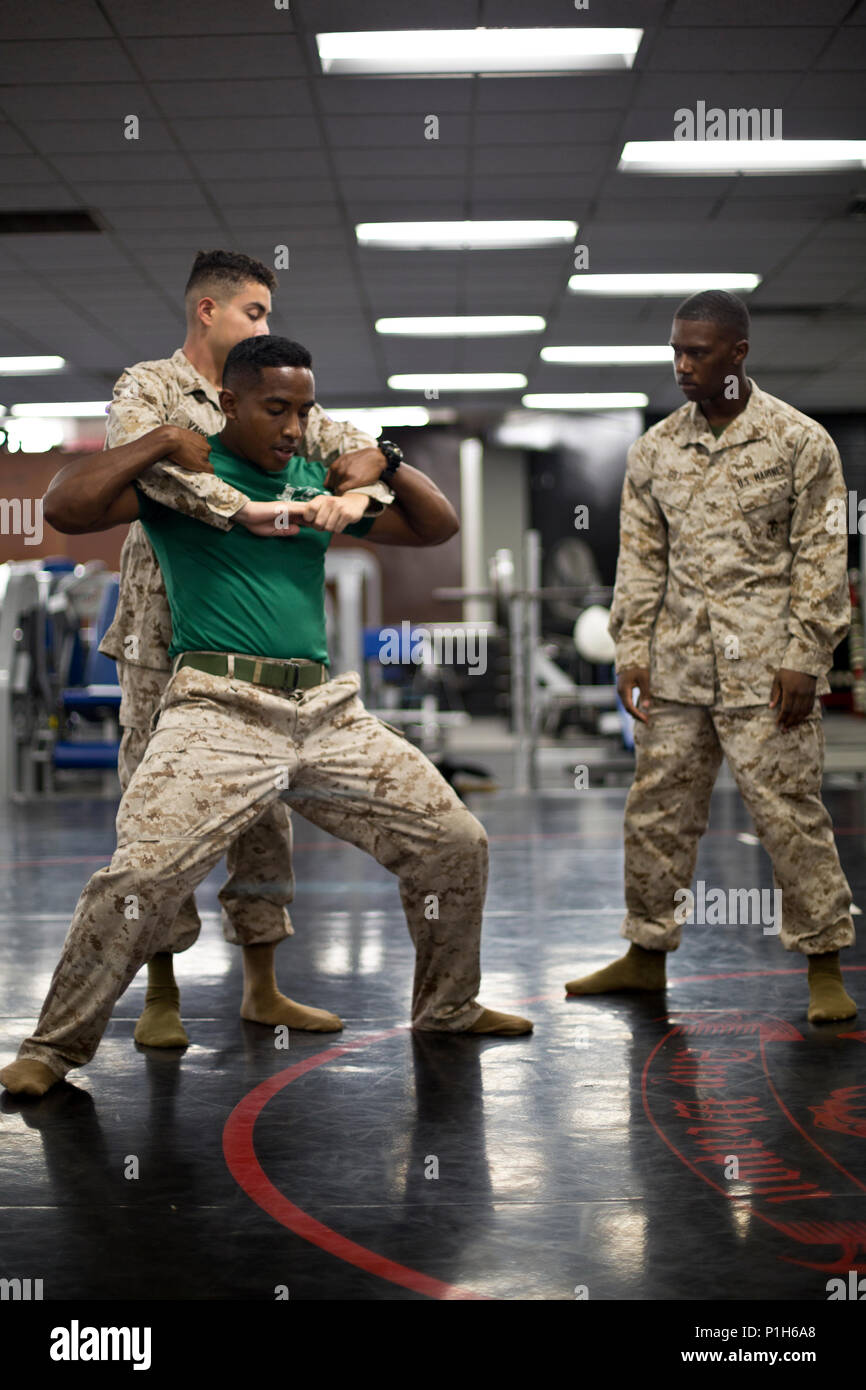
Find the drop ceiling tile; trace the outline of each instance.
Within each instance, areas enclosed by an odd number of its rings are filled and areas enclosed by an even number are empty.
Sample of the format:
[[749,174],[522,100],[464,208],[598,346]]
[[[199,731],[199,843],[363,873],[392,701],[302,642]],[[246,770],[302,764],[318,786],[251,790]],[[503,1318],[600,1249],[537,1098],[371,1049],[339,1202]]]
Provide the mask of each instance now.
[[716,106],[724,109],[755,106],[773,108],[781,106],[796,87],[800,76],[787,73],[741,71],[737,65],[727,69],[720,63],[716,70],[694,71],[685,66],[662,72],[653,70],[642,74],[636,100],[649,109],[670,109],[672,121],[674,111],[683,107],[695,108],[700,99],[709,107]]
[[[55,84],[62,86],[71,74],[77,82],[133,81],[138,77],[120,43],[113,39],[91,39],[57,40],[50,43],[13,40],[7,39],[3,54],[4,71],[14,73],[16,85],[32,83],[43,85],[43,102]],[[48,93],[44,88],[50,83]]]
[[87,120],[28,120],[23,123],[23,130],[38,151],[47,156],[86,150],[88,156],[107,154],[119,157],[129,152],[173,150],[175,146],[170,131],[158,117],[140,117],[138,141],[130,141],[125,138],[126,119],[119,115],[115,119]]
[[[66,185],[54,178],[38,184],[28,183],[7,197],[6,210],[24,210],[31,211],[58,210],[79,211],[80,203],[72,197]],[[5,241],[7,237],[3,236],[0,240]]]
[[167,116],[200,119],[211,117],[244,117],[262,119],[270,116],[295,114],[305,118],[309,116],[309,99],[307,83],[303,79],[257,80],[239,77],[230,81],[205,79],[198,73],[195,78],[184,82],[153,80],[150,85],[154,98]]
[[359,113],[363,115],[375,113],[394,117],[416,113],[423,107],[425,113],[438,114],[470,111],[473,106],[473,82],[459,79],[421,79],[389,78],[319,77],[315,82],[316,96],[324,112],[331,115]]
[[98,81],[87,83],[76,81],[52,84],[48,92],[41,85],[27,86],[12,85],[0,87],[0,106],[11,119],[22,121],[51,119],[77,122],[103,119],[122,120],[127,113],[138,114],[140,118],[156,116],[157,109],[145,86],[136,82]]
[[599,25],[606,27],[645,27],[660,20],[665,10],[666,0],[640,0],[640,5],[635,5],[634,0],[605,0],[603,19],[597,16],[589,9],[575,13],[569,13],[571,6],[562,4],[559,0],[535,0],[530,11],[523,0],[487,0],[484,10],[484,20],[489,26],[534,27],[538,25],[569,28],[574,24]]
[[849,72],[854,71],[859,73],[861,77],[866,66],[866,28],[855,29],[846,27],[843,31],[834,36],[816,63],[817,71]]
[[800,101],[799,91],[793,100],[788,101],[783,108],[783,133],[785,139],[866,139],[866,109],[861,105],[860,110],[854,110],[849,106],[818,108]]
[[793,221],[813,221],[819,223],[843,213],[849,198],[844,196],[823,197],[816,195],[778,199],[768,196],[765,189],[763,195],[746,198],[728,198],[715,210],[714,215],[720,224],[739,226],[743,218],[759,218],[766,222],[779,221],[788,225]]
[[354,202],[363,198],[373,203],[374,211],[370,220],[413,220],[405,210],[404,204],[432,196],[437,200],[460,199],[465,193],[465,181],[462,177],[410,178],[404,177],[396,181],[386,177],[362,179],[345,177],[342,182],[342,189],[347,205],[351,208]]
[[198,39],[205,29],[209,36],[269,33],[275,36],[293,32],[292,10],[294,5],[279,9],[272,3],[260,6],[240,5],[234,0],[209,0],[204,14],[196,5],[179,5],[176,0],[149,0],[143,5],[140,0],[104,0],[105,10],[121,35],[128,36],[176,36]]
[[189,247],[215,243],[224,238],[224,231],[215,218],[205,222],[206,214],[200,214],[193,225],[185,227],[173,226],[167,229],[160,227],[139,228],[138,220],[134,217],[129,218],[130,225],[121,229],[122,244],[134,259],[146,253],[149,261],[155,255],[169,253],[185,256]]
[[528,180],[534,188],[539,174],[558,172],[566,176],[603,173],[610,166],[610,151],[608,146],[588,143],[567,144],[552,140],[545,146],[484,146],[474,150],[473,167],[476,173],[488,178],[492,175],[503,175],[510,179],[518,175],[530,176]]
[[111,30],[94,0],[63,0],[62,5],[53,0],[29,0],[26,5],[9,5],[0,11],[0,40],[38,40],[111,38]]
[[0,155],[32,155],[31,149],[15,128],[7,122],[1,122],[0,127]]
[[221,208],[228,210],[239,207],[254,208],[261,202],[272,202],[275,194],[281,191],[291,191],[297,217],[305,216],[304,210],[308,205],[331,204],[334,200],[336,191],[330,178],[305,177],[293,183],[288,177],[281,180],[273,178],[266,180],[259,178],[233,180],[222,177],[221,170],[217,168],[205,180],[208,191]]
[[726,26],[777,26],[782,27],[826,25],[840,22],[850,8],[849,0],[822,0],[820,7],[816,6],[813,0],[787,0],[781,5],[778,0],[675,0],[666,20],[668,27],[705,25],[720,29]]
[[270,180],[271,198],[287,187],[294,192],[310,178],[320,181],[324,178],[329,186],[328,169],[320,151],[291,149],[284,146],[280,148],[236,150],[226,150],[213,153],[193,152],[187,155],[188,164],[208,183],[215,175],[221,187],[231,179],[240,190],[250,181]]
[[347,180],[368,176],[386,178],[390,175],[402,185],[406,178],[462,176],[467,166],[467,151],[432,142],[426,145],[422,142],[414,148],[356,150],[334,150],[333,159],[337,173]]
[[559,113],[552,120],[549,112],[536,112],[524,111],[520,113],[500,112],[478,114],[475,125],[475,141],[477,145],[509,145],[588,144],[608,143],[617,134],[623,112],[611,110],[583,110],[572,113]]
[[[56,175],[48,164],[39,156],[29,154],[0,156],[0,184],[7,189],[20,190],[24,185],[52,183],[56,183]],[[19,204],[22,194],[15,192],[15,205]],[[8,205],[9,197],[7,192],[4,202]]]
[[440,147],[461,148],[468,142],[472,128],[469,114],[452,112],[440,118],[438,142],[426,141],[424,136],[427,107],[423,100],[415,113],[383,113],[374,115],[332,116],[325,117],[325,127],[330,144],[338,150],[356,149],[373,150],[379,148],[410,147],[417,150],[420,146],[435,143]]
[[577,200],[592,197],[597,185],[597,176],[566,173],[560,176],[546,174],[535,177],[509,177],[487,178],[483,170],[477,171],[472,184],[473,196],[481,200],[495,196],[512,201],[513,207],[511,216],[534,218],[549,215],[536,209],[534,205],[545,200],[558,202],[559,210],[551,215],[558,218],[575,219]]
[[[438,0],[434,12],[414,11],[402,0],[363,0],[363,29],[454,28],[472,28],[478,23],[478,9],[476,0]],[[309,33],[357,28],[360,16],[357,4],[339,0],[294,0],[294,6],[299,24]]]
[[270,209],[259,214],[252,208],[248,210],[237,208],[226,209],[224,221],[227,227],[235,234],[259,234],[264,240],[275,236],[291,248],[312,244],[344,248],[348,238],[354,245],[354,237],[347,237],[337,208],[318,205],[305,211],[303,220],[299,223],[295,206],[284,210]]
[[736,183],[736,176],[687,176],[639,174],[613,167],[605,178],[601,195],[602,199],[632,200],[644,206],[660,200],[683,206],[690,197],[694,208],[693,217],[706,215],[706,210],[731,191]]
[[59,153],[51,156],[51,163],[60,175],[76,185],[80,183],[110,182],[118,187],[132,183],[151,183],[164,178],[166,187],[190,178],[190,167],[184,156],[170,150],[152,151],[139,142],[121,142],[115,153]]
[[263,79],[302,77],[304,69],[296,41],[288,34],[283,40],[276,36],[224,36],[201,35],[192,43],[179,43],[174,37],[129,39],[128,51],[145,79],[156,82],[175,81],[193,81],[206,73],[209,79],[222,79],[229,82],[242,73],[254,73]]
[[652,55],[654,70],[668,72],[729,70],[733,72],[801,72],[812,63],[832,36],[832,29],[823,27],[736,27],[728,24],[719,29],[683,28],[664,30],[659,34]]
[[125,209],[140,208],[159,213],[163,222],[190,217],[190,209],[204,207],[206,202],[202,189],[188,178],[171,183],[127,181],[79,181],[77,191],[85,205],[99,210],[110,224],[122,225],[114,222],[117,215],[123,215]]
[[191,151],[204,151],[214,154],[222,150],[255,154],[268,150],[282,150],[290,157],[294,150],[322,149],[317,120],[311,117],[301,117],[287,112],[277,118],[269,113],[254,117],[216,117],[196,119],[178,118],[173,121],[173,129],[184,148]]
[[478,81],[477,108],[480,112],[502,111],[507,113],[525,110],[534,111],[568,111],[603,108],[620,110],[626,107],[642,79],[637,72],[612,73],[593,73],[576,76],[513,78],[485,78]]

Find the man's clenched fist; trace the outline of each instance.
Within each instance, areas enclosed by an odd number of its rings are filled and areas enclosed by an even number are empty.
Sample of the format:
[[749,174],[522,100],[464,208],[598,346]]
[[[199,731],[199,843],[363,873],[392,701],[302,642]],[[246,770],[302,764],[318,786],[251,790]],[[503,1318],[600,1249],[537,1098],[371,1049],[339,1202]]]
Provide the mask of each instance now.
[[210,446],[206,437],[196,431],[172,425],[162,426],[167,436],[166,459],[188,470],[213,474],[213,468],[209,461]]
[[343,497],[334,497],[328,494],[320,494],[306,501],[279,500],[263,502],[250,501],[231,518],[246,527],[253,535],[267,537],[285,537],[297,535],[301,526],[307,526],[320,531],[339,533],[363,516],[369,504],[369,499],[366,494],[350,493]]

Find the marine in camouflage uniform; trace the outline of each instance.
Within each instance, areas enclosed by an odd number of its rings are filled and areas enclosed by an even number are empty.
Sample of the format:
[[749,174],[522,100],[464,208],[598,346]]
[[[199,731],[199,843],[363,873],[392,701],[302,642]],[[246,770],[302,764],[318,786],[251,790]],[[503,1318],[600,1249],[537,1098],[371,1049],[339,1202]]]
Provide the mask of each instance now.
[[831,820],[820,796],[824,746],[820,703],[804,721],[783,731],[769,703],[774,677],[781,668],[817,677],[816,696],[825,692],[834,649],[848,629],[847,536],[828,526],[828,517],[847,494],[838,451],[826,431],[813,420],[748,381],[752,391],[745,407],[716,438],[696,400],[688,403],[646,432],[630,449],[622,497],[620,548],[610,630],[616,642],[616,670],[649,667],[651,702],[648,723],[635,722],[636,772],[625,809],[625,917],[621,934],[649,951],[674,951],[682,938],[673,895],[691,885],[700,837],[707,828],[710,795],[724,755],[773,865],[776,887],[782,890],[781,942],[787,949],[821,956],[852,944],[851,891],[840,866]]
[[484,830],[425,756],[407,740],[368,713],[358,697],[358,674],[348,673],[305,691],[269,690],[246,681],[182,666],[167,685],[160,718],[143,760],[122,801],[117,819],[117,848],[108,867],[97,871],[82,893],[34,1034],[21,1045],[17,1059],[39,1061],[59,1077],[93,1057],[115,1002],[144,963],[162,950],[180,905],[215,866],[232,838],[287,797],[304,818],[368,852],[398,877],[402,903],[416,955],[412,1002],[412,1025],[424,1031],[467,1032],[479,1018],[481,916],[487,881],[487,843]]
[[[122,731],[117,773],[124,792],[145,752],[170,671],[171,618],[163,580],[151,546],[139,521],[132,522],[121,553],[119,598],[114,620],[99,648],[116,661],[121,692],[120,721]],[[230,877],[219,894],[225,940],[240,945],[275,943],[294,933],[286,907],[294,895],[291,818],[288,808],[279,801],[225,850]],[[211,436],[225,425],[217,388],[206,379],[179,349],[168,359],[140,363],[126,370],[116,382],[108,417],[106,447],[112,448],[129,443],[165,423]],[[152,499],[224,531],[230,529],[233,517],[250,498],[211,473],[192,472],[167,461],[149,468],[139,478],[139,486]],[[376,446],[374,440],[351,425],[334,422],[317,404],[310,413],[304,444],[308,458],[329,465],[344,452]],[[193,944],[202,928],[193,897],[180,905],[173,932],[160,950],[179,953]],[[355,489],[388,503],[393,493],[382,483]]]

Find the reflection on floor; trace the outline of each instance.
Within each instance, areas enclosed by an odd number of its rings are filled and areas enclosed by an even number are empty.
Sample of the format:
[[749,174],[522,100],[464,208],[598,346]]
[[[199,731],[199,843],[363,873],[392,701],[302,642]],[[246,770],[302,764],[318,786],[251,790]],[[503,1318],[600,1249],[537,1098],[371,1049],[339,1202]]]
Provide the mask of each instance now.
[[[412,954],[393,880],[375,864],[295,818],[298,890],[292,915],[297,935],[279,950],[281,984],[293,997],[340,1011],[347,1029],[335,1039],[292,1034],[289,1051],[276,1049],[273,1031],[239,1021],[240,954],[222,941],[216,910],[217,873],[199,891],[206,924],[201,941],[179,964],[191,1045],[185,1054],[137,1051],[131,1037],[144,986],[130,988],[93,1063],[41,1102],[0,1104],[0,1277],[43,1278],[45,1299],[403,1299],[485,1297],[508,1299],[746,1299],[826,1300],[827,1279],[853,1268],[866,1273],[866,951],[862,943],[844,956],[848,988],[865,1006],[858,1021],[815,1028],[806,1023],[804,963],[758,926],[688,927],[683,948],[672,958],[668,997],[565,1002],[562,983],[620,953],[622,789],[476,798],[494,850],[481,1000],[531,1013],[537,1030],[529,1041],[452,1039],[406,1032]],[[0,856],[6,870],[0,908],[4,966],[0,988],[0,1056],[7,1061],[38,1013],[79,889],[113,847],[113,806],[95,801],[12,808],[0,820]],[[696,875],[717,888],[771,888],[771,868],[734,793],[719,788]],[[863,899],[864,792],[854,788],[827,793],[855,900]]]

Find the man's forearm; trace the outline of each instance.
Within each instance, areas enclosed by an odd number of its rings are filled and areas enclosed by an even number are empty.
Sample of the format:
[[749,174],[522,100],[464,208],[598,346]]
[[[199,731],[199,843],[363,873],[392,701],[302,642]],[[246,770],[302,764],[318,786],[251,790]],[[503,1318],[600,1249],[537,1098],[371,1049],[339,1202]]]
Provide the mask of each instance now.
[[239,517],[239,513],[250,500],[246,495],[212,472],[192,471],[181,465],[161,459],[154,466],[144,470],[138,481],[139,489],[152,500],[170,509],[221,530],[230,530]]
[[435,545],[445,542],[459,532],[459,519],[450,502],[428,476],[402,462],[389,482],[395,496],[393,505],[403,517],[406,523],[424,544]]
[[161,425],[129,443],[79,459],[65,466],[52,480],[43,500],[43,516],[49,525],[55,525],[66,533],[89,530],[100,521],[109,507],[139,474],[170,452],[173,439],[172,426]]

